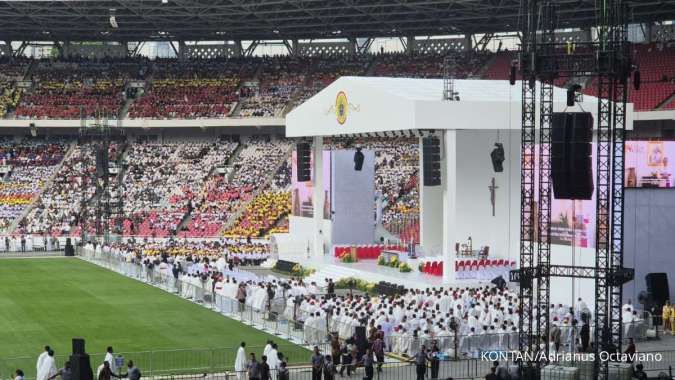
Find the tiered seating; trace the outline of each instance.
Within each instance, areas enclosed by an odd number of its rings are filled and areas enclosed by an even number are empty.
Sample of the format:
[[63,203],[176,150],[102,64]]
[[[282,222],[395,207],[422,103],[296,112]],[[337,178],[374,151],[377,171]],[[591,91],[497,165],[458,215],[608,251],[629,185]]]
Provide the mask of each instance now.
[[[510,68],[514,59],[517,59],[517,53],[515,52],[503,51],[496,54],[485,70],[482,76],[483,79],[502,80],[509,79],[510,72]],[[518,74],[518,80],[522,77]]]
[[153,74],[153,81],[148,87],[148,91],[131,105],[129,112],[129,118],[153,118],[157,119],[180,118],[188,119],[225,117],[230,113],[238,99],[237,89],[240,82],[247,80],[252,76],[255,67],[251,61],[245,60],[208,59],[183,62],[176,60],[161,60],[155,64]]
[[288,154],[289,142],[284,140],[269,141],[268,137],[250,137],[232,164],[234,168],[231,178],[227,179],[219,175],[212,176],[207,179],[195,199],[195,205],[191,220],[187,225],[187,230],[181,231],[180,236],[214,236],[214,233],[219,231],[228,219],[232,212],[239,209],[241,203],[251,200],[256,194],[267,177],[275,174],[271,170],[272,165]]
[[0,156],[3,164],[11,165],[13,169],[8,179],[3,180],[0,184],[0,230],[5,232],[15,218],[20,216],[24,209],[31,203],[33,199],[42,189],[46,180],[52,176],[57,166],[63,158],[66,146],[64,140],[46,141],[39,139],[25,140],[17,144],[6,138],[0,144]]
[[216,143],[211,143],[187,140],[157,144],[132,144],[128,154],[129,167],[124,178],[124,202],[125,213],[129,216],[124,225],[124,233],[130,235],[155,236],[167,236],[175,233],[185,214],[191,211],[203,181],[217,164],[227,160],[238,145],[234,142],[224,139]]
[[[629,96],[628,101],[634,103],[634,107],[636,111],[648,111],[654,109],[675,93],[675,47],[660,44],[640,44],[634,46],[633,55],[635,63],[639,66],[641,77],[641,86],[640,90],[633,90],[632,85],[629,88]],[[593,80],[591,84],[583,92],[594,96],[598,96],[597,84],[597,80]]]
[[238,115],[242,117],[276,117],[281,116],[281,112],[291,99],[302,87],[309,69],[310,61],[305,58],[283,57],[274,57],[265,59],[257,87],[244,87],[241,92],[242,104]]
[[[376,65],[374,71],[375,76],[403,77],[422,78],[442,78],[444,75],[444,55],[427,55],[411,56],[405,53],[398,54],[387,54],[378,56]],[[474,76],[483,65],[488,55],[481,55],[474,53],[452,53],[455,63],[452,72],[455,78],[461,79]]]
[[110,117],[117,117],[119,111],[124,102],[123,90],[128,79],[139,75],[140,67],[137,62],[112,60],[100,61],[83,60],[61,61],[41,60],[32,68],[32,77],[34,88],[32,92],[24,94],[16,110],[16,117],[24,119],[77,119],[81,117],[90,118],[100,114]]
[[28,59],[20,58],[16,58],[0,57],[0,118],[6,117],[7,113],[13,111],[18,104],[22,93],[22,90],[16,87],[16,81],[22,79],[27,69],[30,62]]
[[225,232],[224,235],[230,237],[259,237],[263,236],[265,232],[272,228],[277,222],[288,215],[291,209],[291,196],[290,192],[282,192],[266,191],[255,197],[250,204],[248,204],[244,213],[237,223],[235,227]]
[[305,87],[297,102],[300,104],[326,87],[341,76],[358,76],[364,74],[370,61],[370,57],[357,57],[345,56],[332,59],[316,59],[312,61],[312,71],[308,79]]

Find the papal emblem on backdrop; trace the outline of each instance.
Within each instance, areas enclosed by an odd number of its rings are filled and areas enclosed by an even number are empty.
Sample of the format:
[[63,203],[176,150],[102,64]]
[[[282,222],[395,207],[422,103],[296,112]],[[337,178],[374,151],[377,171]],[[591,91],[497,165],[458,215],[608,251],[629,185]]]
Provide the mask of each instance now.
[[344,124],[347,118],[348,114],[349,104],[345,92],[341,91],[336,95],[335,106],[335,110],[336,118],[339,124]]

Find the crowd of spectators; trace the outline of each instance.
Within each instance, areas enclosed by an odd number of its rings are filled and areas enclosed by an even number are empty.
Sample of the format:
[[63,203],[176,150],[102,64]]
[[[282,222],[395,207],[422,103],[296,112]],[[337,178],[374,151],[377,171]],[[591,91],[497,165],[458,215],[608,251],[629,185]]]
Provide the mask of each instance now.
[[16,86],[16,81],[22,79],[30,63],[29,59],[0,56],[0,118],[6,117],[7,113],[13,111],[18,104],[22,94],[22,90]]
[[248,80],[254,74],[257,61],[252,59],[226,59],[216,58],[179,61],[174,59],[158,60],[152,67],[153,82],[147,85],[147,91],[132,103],[129,110],[129,118],[157,118],[161,119],[178,118],[192,119],[201,118],[216,118],[228,116],[239,98],[237,90],[240,82]]
[[[128,166],[124,178],[124,207],[127,218],[124,228],[125,234],[162,237],[177,233],[179,225],[185,216],[193,210],[195,200],[202,184],[216,166],[226,161],[236,148],[237,144],[229,139],[220,139],[216,142],[185,140],[160,144],[148,143],[136,143],[131,145],[127,156]],[[194,228],[195,234],[202,228]]]
[[240,107],[238,117],[279,117],[286,106],[293,97],[303,89],[304,83],[310,68],[311,62],[309,58],[293,57],[268,57],[263,60],[263,69],[260,74],[256,85],[243,87],[240,93],[242,103]]
[[252,200],[263,187],[267,177],[272,176],[271,181],[277,180],[283,183],[285,178],[290,179],[290,175],[280,178],[271,170],[289,154],[290,144],[287,140],[279,139],[274,140],[267,136],[252,136],[245,141],[243,147],[236,158],[231,164],[231,172],[225,175],[213,175],[205,181],[198,197],[195,198],[195,205],[191,220],[186,227],[187,232],[181,231],[181,236],[214,236],[221,229],[232,213],[240,209],[242,204]]
[[11,139],[1,139],[0,144],[0,156],[2,163],[9,170],[0,182],[0,230],[7,231],[13,221],[17,218],[39,193],[45,184],[52,176],[56,170],[57,166],[63,158],[66,148],[65,140],[59,139],[25,139],[19,142],[15,142]]
[[299,98],[297,99],[296,104],[300,104],[326,87],[341,76],[357,76],[364,75],[373,58],[366,56],[344,56],[331,59],[313,59],[311,65],[311,73],[303,90]]
[[111,118],[117,118],[121,107],[125,100],[124,90],[126,83],[129,79],[143,77],[146,69],[139,60],[115,59],[94,60],[86,59],[58,60],[45,59],[34,62],[29,77],[32,83],[33,88],[22,95],[16,110],[16,117],[22,119],[69,119],[90,118],[102,115]]

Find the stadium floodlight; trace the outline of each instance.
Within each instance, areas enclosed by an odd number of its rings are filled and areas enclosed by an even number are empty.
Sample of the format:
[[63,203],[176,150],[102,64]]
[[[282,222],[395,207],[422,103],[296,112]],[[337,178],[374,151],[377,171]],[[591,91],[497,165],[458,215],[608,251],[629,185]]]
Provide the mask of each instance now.
[[161,3],[164,4],[168,4],[168,0],[161,0]]

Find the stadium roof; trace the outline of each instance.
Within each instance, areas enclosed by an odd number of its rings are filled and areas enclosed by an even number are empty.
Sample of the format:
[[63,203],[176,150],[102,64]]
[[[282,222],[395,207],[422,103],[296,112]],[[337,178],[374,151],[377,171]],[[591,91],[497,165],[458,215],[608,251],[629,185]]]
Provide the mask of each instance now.
[[[0,40],[63,40],[80,41],[103,40],[132,41],[170,39],[174,40],[299,39],[349,37],[373,37],[419,35],[439,35],[513,31],[518,29],[518,15],[520,0],[116,0],[78,1],[0,1]],[[596,0],[557,0],[560,5],[561,27],[587,27],[594,24]],[[675,20],[675,0],[641,0],[631,2],[631,22]],[[111,27],[110,16],[114,14],[118,28]]]

